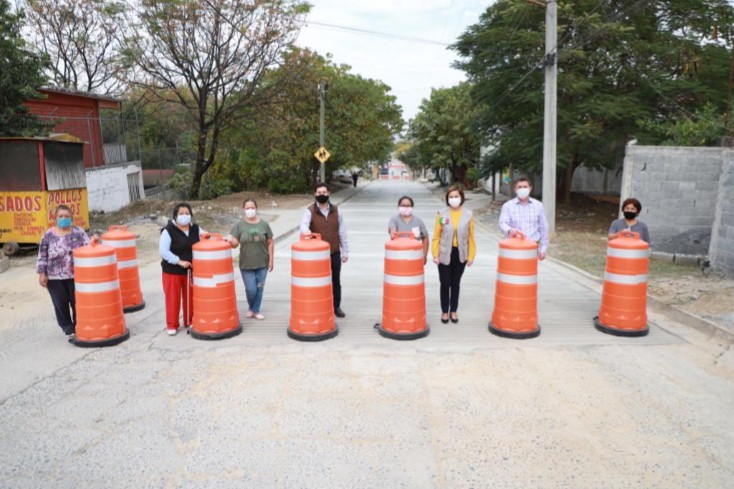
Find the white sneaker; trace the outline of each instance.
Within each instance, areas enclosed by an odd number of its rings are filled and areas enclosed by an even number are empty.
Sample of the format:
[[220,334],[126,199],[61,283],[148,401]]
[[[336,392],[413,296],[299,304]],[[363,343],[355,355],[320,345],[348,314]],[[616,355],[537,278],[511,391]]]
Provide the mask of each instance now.
[[170,336],[174,336],[176,335],[178,330],[176,329],[167,329],[167,334]]

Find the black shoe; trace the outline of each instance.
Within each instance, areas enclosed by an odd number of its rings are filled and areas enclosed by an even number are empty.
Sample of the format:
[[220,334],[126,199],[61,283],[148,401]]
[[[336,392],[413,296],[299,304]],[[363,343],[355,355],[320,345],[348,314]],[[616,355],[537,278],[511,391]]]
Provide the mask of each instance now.
[[346,316],[344,312],[339,308],[335,308],[334,313],[336,317],[343,318]]
[[449,320],[450,319],[446,318],[444,319],[442,316],[441,321],[444,324],[448,324]]
[[458,317],[454,318],[455,317],[450,317],[451,322],[454,323],[454,324],[459,322],[459,321]]

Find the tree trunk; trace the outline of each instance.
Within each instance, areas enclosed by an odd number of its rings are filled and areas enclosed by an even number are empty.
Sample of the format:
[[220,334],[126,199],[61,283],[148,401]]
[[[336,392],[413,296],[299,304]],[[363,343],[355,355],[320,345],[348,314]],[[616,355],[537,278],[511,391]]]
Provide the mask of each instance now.
[[197,149],[194,173],[193,174],[191,188],[189,194],[190,199],[195,200],[199,198],[201,185],[201,181],[205,172],[205,165],[206,161],[205,157],[207,134],[205,130],[200,129],[197,144]]
[[560,183],[560,189],[561,201],[566,204],[570,203],[571,199],[571,191],[573,176],[574,172],[578,165],[578,156],[574,154],[571,160],[565,170],[562,181]]

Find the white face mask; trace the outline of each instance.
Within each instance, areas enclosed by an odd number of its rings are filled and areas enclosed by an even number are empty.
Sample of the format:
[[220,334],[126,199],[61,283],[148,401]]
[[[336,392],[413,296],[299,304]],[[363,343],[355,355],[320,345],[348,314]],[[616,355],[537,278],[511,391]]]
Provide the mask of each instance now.
[[516,189],[516,195],[521,199],[526,199],[530,194],[530,188],[518,188],[520,189]]
[[448,199],[448,201],[449,205],[453,208],[458,208],[461,204],[461,198],[459,197],[452,197]]
[[400,215],[403,216],[407,217],[412,215],[412,211],[413,211],[412,207],[402,207],[402,206],[398,208],[399,212]]
[[181,215],[177,216],[176,221],[179,225],[184,226],[188,226],[191,222],[191,217],[192,216],[183,214],[184,215]]
[[245,209],[244,213],[245,213],[246,218],[252,219],[253,218],[257,215],[257,210],[255,209]]

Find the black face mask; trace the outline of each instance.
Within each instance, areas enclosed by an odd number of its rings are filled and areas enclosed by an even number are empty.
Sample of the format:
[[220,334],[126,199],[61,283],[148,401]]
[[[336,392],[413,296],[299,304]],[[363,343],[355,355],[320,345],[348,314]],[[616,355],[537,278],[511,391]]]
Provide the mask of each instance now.
[[623,214],[626,220],[632,220],[636,218],[638,213],[629,211],[624,211]]
[[322,204],[325,203],[329,200],[329,196],[327,195],[316,195],[315,198],[317,202]]

